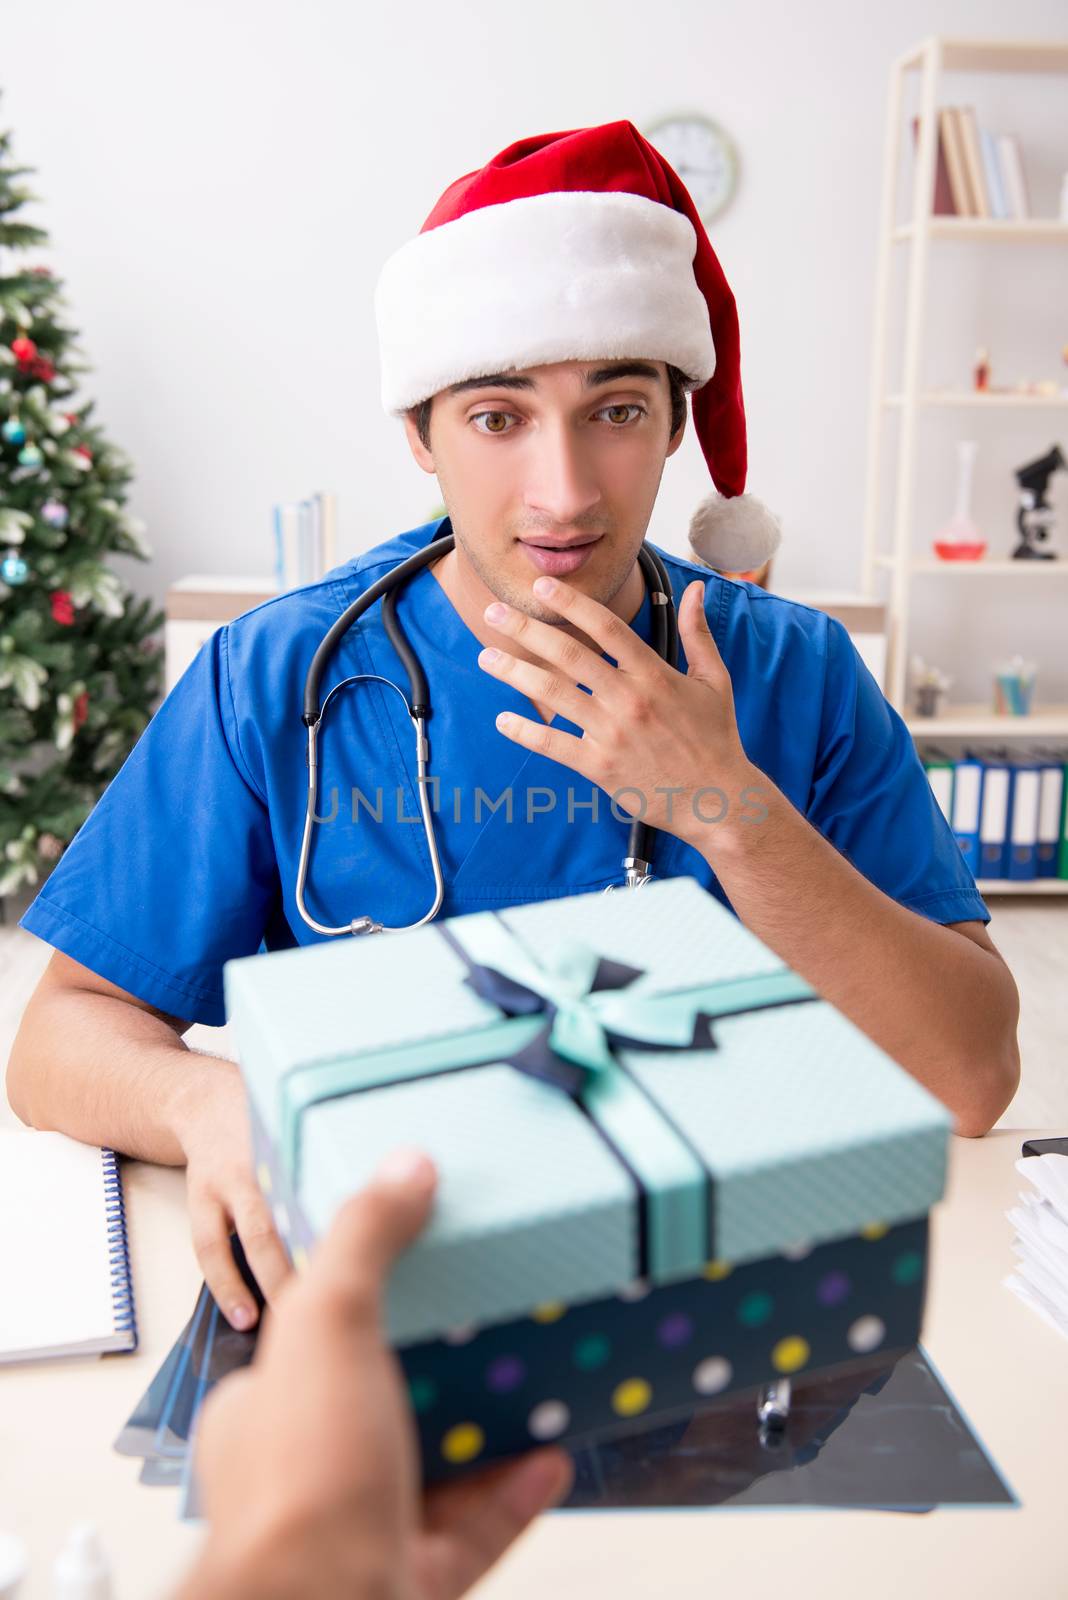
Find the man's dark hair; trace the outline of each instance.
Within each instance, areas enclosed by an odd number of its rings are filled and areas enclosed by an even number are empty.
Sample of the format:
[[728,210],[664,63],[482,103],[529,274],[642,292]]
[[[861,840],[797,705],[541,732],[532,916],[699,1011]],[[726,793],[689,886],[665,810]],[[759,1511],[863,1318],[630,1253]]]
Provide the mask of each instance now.
[[[685,374],[677,367],[667,364],[671,412],[670,437],[674,437],[683,423],[686,413],[686,397],[690,386]],[[430,450],[430,422],[432,402],[432,396],[410,408],[408,413],[415,422],[419,437],[425,449]]]

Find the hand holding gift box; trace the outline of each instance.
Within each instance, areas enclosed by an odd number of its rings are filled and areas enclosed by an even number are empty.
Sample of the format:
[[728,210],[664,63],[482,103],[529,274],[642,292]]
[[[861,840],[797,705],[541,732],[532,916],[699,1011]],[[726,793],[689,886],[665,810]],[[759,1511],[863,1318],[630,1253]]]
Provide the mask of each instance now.
[[225,990],[249,1096],[260,1177],[296,1262],[386,1151],[400,1142],[424,1147],[442,1174],[434,1220],[393,1271],[386,1302],[387,1330],[408,1374],[429,1480],[552,1437],[572,1441],[694,1409],[703,1397],[913,1344],[922,1312],[927,1210],[942,1193],[950,1115],[936,1100],[690,879],[668,879],[628,895],[591,894],[456,918],[392,938],[344,941],[227,962]]

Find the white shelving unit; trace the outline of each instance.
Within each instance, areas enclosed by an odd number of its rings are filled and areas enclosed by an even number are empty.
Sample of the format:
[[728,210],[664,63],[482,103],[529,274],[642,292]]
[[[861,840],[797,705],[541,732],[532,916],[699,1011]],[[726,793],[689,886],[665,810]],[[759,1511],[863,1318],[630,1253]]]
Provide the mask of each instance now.
[[1029,880],[995,879],[977,879],[977,887],[984,896],[992,895],[1019,894],[1053,896],[1068,894],[1068,880],[1059,878],[1046,878]]
[[[1068,223],[1052,219],[996,220],[933,215],[938,129],[944,74],[955,72],[1068,74],[1068,41],[966,40],[932,37],[897,59],[892,67],[885,128],[882,203],[877,271],[864,524],[863,593],[875,598],[879,575],[889,574],[886,696],[914,730],[928,738],[976,735],[1068,738],[1068,706],[1041,706],[1032,717],[997,717],[986,707],[950,706],[942,717],[917,719],[905,714],[911,586],[915,580],[942,582],[949,598],[971,583],[995,577],[1025,583],[1041,575],[1043,582],[1068,578],[1068,560],[947,562],[917,554],[914,540],[916,459],[922,415],[930,409],[951,407],[971,412],[1025,409],[1068,410],[1068,394],[1048,395],[920,391],[920,364],[931,249],[940,241],[1068,243]],[[911,220],[899,225],[899,159],[906,75],[919,72],[919,129],[913,168]],[[898,392],[888,392],[890,296],[897,244],[907,248],[903,371]],[[900,413],[890,551],[879,551],[879,508],[883,501],[883,434],[887,412]],[[1051,326],[1062,308],[1051,306]],[[1032,892],[1033,884],[1009,886]]]

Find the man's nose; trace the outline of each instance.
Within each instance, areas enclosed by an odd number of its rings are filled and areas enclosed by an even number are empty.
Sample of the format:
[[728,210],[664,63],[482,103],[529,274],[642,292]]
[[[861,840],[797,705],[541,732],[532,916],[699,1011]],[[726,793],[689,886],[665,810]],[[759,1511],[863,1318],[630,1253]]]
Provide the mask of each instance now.
[[546,424],[539,430],[530,467],[525,502],[529,509],[539,511],[557,525],[573,522],[596,507],[601,498],[601,492],[579,437],[566,422]]

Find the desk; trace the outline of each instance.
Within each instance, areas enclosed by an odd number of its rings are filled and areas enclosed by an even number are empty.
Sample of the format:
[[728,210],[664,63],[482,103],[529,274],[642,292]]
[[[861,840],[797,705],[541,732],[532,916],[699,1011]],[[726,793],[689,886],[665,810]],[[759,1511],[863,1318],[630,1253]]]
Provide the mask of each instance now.
[[[962,1590],[973,1600],[1003,1600],[1021,1588],[1031,1600],[1068,1596],[1063,1431],[1068,1414],[1068,1345],[1001,1286],[1010,1263],[1011,1228],[1004,1215],[1022,1183],[1012,1166],[1026,1132],[998,1130],[979,1141],[952,1139],[947,1199],[934,1213],[933,1272],[924,1344],[1024,1507],[909,1515],[859,1512],[713,1511],[561,1514],[544,1517],[474,1592],[478,1600],[542,1600],[602,1593],[616,1600],[740,1600],[780,1597],[784,1586],[828,1600],[920,1600]],[[186,1231],[183,1174],[129,1163],[126,1176],[131,1245],[142,1343],[138,1355],[14,1368],[0,1374],[0,1523],[26,1538],[34,1561],[24,1600],[47,1600],[50,1562],[65,1527],[82,1516],[96,1519],[116,1569],[116,1600],[154,1600],[165,1595],[194,1555],[202,1530],[177,1522],[177,1494],[137,1483],[138,1462],[115,1455],[110,1443],[187,1319],[200,1281]]]

